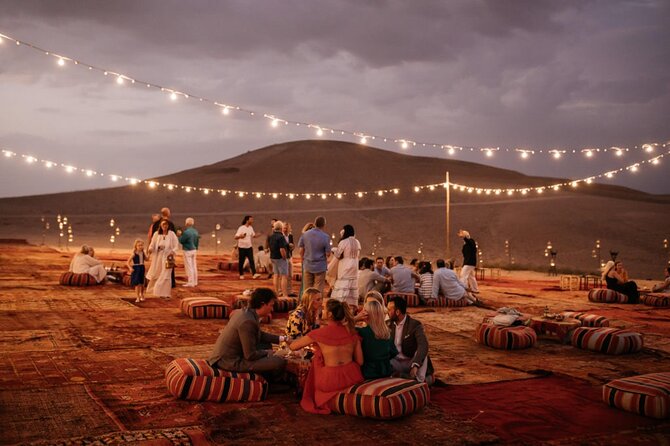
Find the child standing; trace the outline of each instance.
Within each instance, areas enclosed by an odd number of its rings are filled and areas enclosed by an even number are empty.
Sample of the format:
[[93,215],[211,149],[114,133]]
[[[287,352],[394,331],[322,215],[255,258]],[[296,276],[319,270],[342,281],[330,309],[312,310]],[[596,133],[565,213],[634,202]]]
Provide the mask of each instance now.
[[133,252],[127,262],[128,269],[131,273],[131,286],[135,288],[137,298],[134,302],[138,303],[145,300],[144,296],[145,288],[145,261],[147,256],[144,250],[144,243],[141,239],[136,239],[133,248]]

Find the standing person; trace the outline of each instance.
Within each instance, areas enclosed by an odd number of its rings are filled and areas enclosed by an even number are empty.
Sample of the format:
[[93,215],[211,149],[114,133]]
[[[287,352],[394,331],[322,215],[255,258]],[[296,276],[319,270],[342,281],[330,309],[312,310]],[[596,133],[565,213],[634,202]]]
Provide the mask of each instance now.
[[278,344],[286,341],[286,337],[264,332],[260,329],[259,319],[265,317],[272,313],[276,296],[274,292],[268,288],[257,288],[252,293],[248,307],[235,312],[223,329],[216,342],[212,353],[207,361],[211,366],[230,371],[241,372],[258,372],[271,381],[276,381],[283,373],[287,360],[272,354],[272,350],[264,348],[269,344]]
[[150,269],[146,276],[149,280],[149,286],[146,288],[155,296],[168,299],[171,297],[171,277],[175,266],[169,267],[168,262],[170,255],[174,266],[174,256],[178,247],[178,240],[176,234],[170,229],[168,220],[163,219],[160,223],[159,230],[153,236],[148,251],[152,258]]
[[[160,212],[160,218],[153,223],[151,237],[159,230],[159,226],[162,220],[168,220],[168,229],[176,234],[176,228],[174,224],[171,220],[171,212],[169,208],[163,207]],[[174,288],[176,287],[176,281],[174,267],[171,272],[171,287]],[[148,243],[151,244],[151,239]]]
[[287,295],[290,297],[298,297],[293,291],[292,286],[293,271],[292,254],[295,246],[293,237],[291,224],[285,221],[283,232],[288,244],[287,257],[288,268],[287,285]]
[[330,238],[324,231],[326,220],[324,216],[320,216],[315,219],[314,228],[307,231],[301,237],[298,244],[303,262],[303,287],[315,287],[323,294],[325,279],[327,268],[327,259],[330,249]]
[[145,262],[147,256],[144,250],[144,242],[138,238],[134,243],[133,247],[133,251],[127,262],[127,266],[131,274],[131,286],[136,290],[136,303],[138,303],[145,300],[144,294],[145,292]]
[[244,270],[245,260],[249,259],[249,266],[251,270],[253,279],[258,279],[261,275],[256,273],[255,264],[253,254],[253,249],[252,240],[263,235],[260,233],[256,234],[252,226],[254,219],[252,216],[246,215],[243,219],[241,226],[238,229],[234,237],[236,239],[239,253],[238,270],[239,268],[240,279],[244,279]]
[[355,237],[355,232],[353,226],[346,224],[341,231],[341,239],[333,253],[334,256],[339,259],[338,265],[337,278],[335,282],[331,298],[336,299],[353,307],[358,307],[358,259],[361,249],[360,243]]
[[286,291],[288,270],[287,259],[288,244],[283,233],[283,223],[280,221],[276,221],[273,228],[273,232],[268,239],[268,243],[270,252],[270,257],[273,268],[273,282],[275,290],[278,296],[284,296],[288,293]]
[[191,216],[185,219],[185,228],[179,237],[179,241],[183,247],[184,264],[187,277],[187,283],[182,286],[187,287],[195,287],[198,285],[197,256],[197,252],[199,245],[199,234],[197,230],[194,226],[194,220]]
[[477,246],[475,241],[466,230],[460,229],[458,232],[458,236],[463,238],[464,244],[462,249],[463,257],[463,263],[460,280],[468,289],[475,293],[479,292],[476,276],[477,254]]
[[[270,249],[269,245],[269,241],[271,236],[274,231],[274,224],[279,220],[275,218],[272,218],[270,222],[270,228],[268,234],[266,238],[263,246],[265,250],[269,253]],[[272,264],[271,262],[268,271],[268,279],[271,279],[273,276],[273,271]]]

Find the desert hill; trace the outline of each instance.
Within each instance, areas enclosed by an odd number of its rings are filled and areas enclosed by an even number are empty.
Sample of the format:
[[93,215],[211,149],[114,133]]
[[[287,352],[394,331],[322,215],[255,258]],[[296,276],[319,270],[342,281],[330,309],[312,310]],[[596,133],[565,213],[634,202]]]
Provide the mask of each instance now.
[[[40,241],[42,230],[39,216],[68,215],[75,231],[76,244],[87,241],[109,247],[109,219],[113,217],[123,229],[118,246],[129,247],[133,239],[145,233],[149,214],[164,206],[170,206],[178,223],[189,215],[196,218],[196,225],[204,235],[203,248],[213,247],[213,239],[208,235],[217,222],[227,231],[235,229],[244,214],[256,215],[256,231],[265,231],[270,217],[291,220],[296,235],[305,222],[320,213],[328,217],[328,232],[337,233],[343,224],[353,223],[363,246],[363,255],[403,253],[407,257],[445,257],[445,190],[413,192],[413,186],[443,182],[447,170],[452,182],[488,187],[540,186],[564,180],[527,176],[513,171],[460,161],[405,155],[351,143],[318,140],[277,144],[209,165],[183,171],[153,179],[162,183],[255,192],[334,193],[399,188],[400,194],[368,195],[362,197],[296,199],[226,195],[132,186],[0,200],[0,219],[5,235]],[[599,261],[591,256],[596,240],[601,240],[601,258],[607,260],[611,249],[619,252],[632,273],[646,277],[658,276],[667,259],[661,241],[667,237],[667,218],[670,213],[670,197],[648,194],[623,187],[593,184],[575,189],[505,198],[455,191],[451,192],[451,255],[460,258],[460,242],[454,233],[460,226],[469,229],[481,247],[484,265],[505,264],[513,257],[516,264],[548,265],[543,253],[549,239],[558,252],[558,267],[595,270]],[[221,242],[227,249],[232,243],[232,238],[224,231]],[[55,244],[58,238],[53,232],[47,234],[47,243]],[[505,254],[505,239],[513,246],[511,256]]]

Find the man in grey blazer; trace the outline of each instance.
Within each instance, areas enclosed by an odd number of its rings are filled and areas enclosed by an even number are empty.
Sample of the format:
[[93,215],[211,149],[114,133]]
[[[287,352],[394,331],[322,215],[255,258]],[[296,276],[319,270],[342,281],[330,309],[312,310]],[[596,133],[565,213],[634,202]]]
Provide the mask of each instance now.
[[387,305],[391,334],[399,354],[391,360],[391,365],[395,373],[401,376],[407,376],[418,381],[432,384],[434,380],[434,372],[432,363],[428,355],[428,342],[421,323],[406,314],[407,303],[401,296],[395,296],[390,299]]
[[285,359],[272,355],[272,350],[262,349],[260,345],[277,344],[286,340],[285,336],[279,336],[261,331],[258,319],[271,314],[277,296],[270,288],[257,288],[251,295],[248,307],[236,312],[225,326],[217,340],[208,362],[212,366],[229,371],[250,372],[257,372],[262,374],[272,381],[283,374],[286,363]]

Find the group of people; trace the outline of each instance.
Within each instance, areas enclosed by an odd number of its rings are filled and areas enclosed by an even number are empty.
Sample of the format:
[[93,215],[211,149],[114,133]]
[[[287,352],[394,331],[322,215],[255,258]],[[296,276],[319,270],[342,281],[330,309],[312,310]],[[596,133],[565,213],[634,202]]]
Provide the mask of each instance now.
[[[610,260],[604,266],[602,274],[602,278],[606,283],[607,288],[623,294],[628,297],[627,303],[634,304],[639,303],[640,299],[640,290],[636,282],[629,279],[628,273],[624,266],[622,261],[618,260],[616,261]],[[664,267],[664,282],[654,285],[651,289],[652,292],[670,292],[670,267]]]
[[221,332],[208,361],[210,365],[231,371],[260,373],[275,384],[285,379],[286,359],[272,350],[271,345],[286,343],[291,351],[309,349],[312,355],[310,370],[303,390],[301,405],[308,412],[323,414],[330,413],[328,402],[339,392],[366,379],[398,376],[431,384],[435,381],[433,367],[428,354],[428,342],[421,323],[408,315],[406,301],[399,297],[389,299],[385,309],[382,295],[374,290],[368,293],[362,310],[355,317],[348,303],[331,298],[322,307],[323,295],[316,287],[308,287],[303,293],[300,305],[290,314],[284,335],[274,335],[261,330],[259,320],[272,312],[276,294],[270,288],[258,288],[252,293],[248,307],[234,314]]

